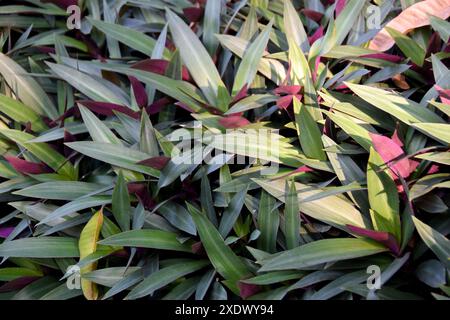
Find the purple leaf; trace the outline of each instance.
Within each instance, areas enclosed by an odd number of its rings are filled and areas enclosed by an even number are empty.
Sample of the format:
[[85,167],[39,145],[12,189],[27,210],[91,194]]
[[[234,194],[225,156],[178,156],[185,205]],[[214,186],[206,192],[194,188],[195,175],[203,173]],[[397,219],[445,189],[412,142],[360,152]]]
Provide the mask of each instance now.
[[24,276],[26,277],[21,277],[10,281],[1,286],[0,287],[0,293],[8,292],[13,291],[19,290],[23,288],[29,284],[39,279],[41,277],[31,276]]
[[316,22],[321,22],[319,21],[323,18],[323,14],[319,12],[309,9],[302,9],[301,12],[307,17]]
[[[144,71],[155,73],[162,75],[165,75],[165,73],[169,64],[170,63],[166,60],[160,59],[146,59],[136,63],[131,66],[132,68]],[[187,81],[191,80],[190,79],[189,73],[187,69],[183,66],[182,69],[182,80]]]
[[223,126],[225,128],[229,129],[242,127],[247,125],[251,123],[245,118],[240,116],[236,116],[232,115],[233,116],[224,117],[219,120],[219,124]]
[[5,228],[0,228],[0,238],[7,238],[14,229],[14,227],[3,227]]
[[397,63],[401,62],[403,59],[402,57],[395,55],[388,54],[384,53],[376,53],[372,54],[368,54],[360,56],[362,58],[378,59],[383,60],[390,62]]
[[241,298],[245,299],[256,294],[257,293],[261,291],[261,287],[258,285],[250,284],[243,282],[239,281],[238,285],[239,291]]
[[128,192],[132,194],[135,194],[136,196],[139,200],[146,210],[151,210],[156,204],[154,200],[152,198],[150,194],[146,184],[140,183],[128,183],[127,186]]
[[102,115],[110,116],[114,115],[114,111],[120,112],[125,114],[136,119],[139,119],[139,113],[134,111],[129,108],[128,107],[112,103],[85,100],[77,101],[77,103],[79,103],[96,113]]
[[127,77],[129,78],[133,91],[138,106],[142,108],[147,106],[148,101],[148,97],[145,88],[140,81],[136,78],[132,76]]
[[154,168],[158,170],[162,170],[167,164],[170,160],[170,158],[169,157],[161,156],[156,156],[158,157],[154,157],[138,162],[138,164],[139,164],[147,166]]
[[44,0],[41,2],[46,3],[52,3],[64,9],[72,5],[78,5],[78,0]]
[[204,248],[201,241],[200,241],[193,243],[191,246],[192,253],[200,255],[205,253]]
[[172,102],[170,98],[166,97],[164,97],[155,101],[150,105],[145,108],[148,114],[151,115],[159,113],[162,109],[164,107],[170,103]]
[[194,7],[187,7],[189,8],[184,8],[183,11],[184,15],[189,22],[199,22],[203,15],[203,10],[202,8]]
[[398,256],[400,253],[400,248],[394,236],[388,232],[380,231],[376,231],[362,228],[350,225],[346,225],[349,230],[353,233],[361,236],[366,237],[383,244],[384,245],[391,250],[392,253]]
[[24,174],[39,174],[51,172],[51,171],[45,164],[41,163],[36,163],[21,159],[17,157],[11,156],[6,155],[5,158],[14,168],[17,172]]

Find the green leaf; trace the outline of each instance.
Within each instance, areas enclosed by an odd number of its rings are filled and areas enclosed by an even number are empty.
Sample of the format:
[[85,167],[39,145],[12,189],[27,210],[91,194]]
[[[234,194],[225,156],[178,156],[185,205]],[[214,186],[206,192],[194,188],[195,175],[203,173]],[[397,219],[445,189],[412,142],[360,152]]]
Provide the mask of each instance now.
[[[286,71],[282,63],[274,59],[268,58],[263,58],[259,60],[258,71],[262,74],[267,78],[271,80],[278,85],[282,83],[286,77]],[[244,39],[235,36],[225,35],[216,35],[220,42],[222,46],[229,50],[242,59],[244,57],[245,49],[249,47],[249,42]]]
[[396,93],[368,86],[359,85],[346,82],[344,83],[356,94],[363,99],[377,108],[390,114],[399,120],[409,125],[415,123],[429,122],[430,123],[444,123],[444,120],[432,111],[411,100],[408,99]]
[[0,108],[1,112],[5,114],[12,119],[17,122],[25,125],[29,122],[33,131],[38,132],[45,131],[48,127],[41,118],[39,114],[34,111],[29,107],[17,100],[4,95],[0,93]]
[[[102,209],[92,216],[92,217],[84,227],[80,235],[79,243],[80,259],[81,260],[95,252],[97,248],[97,242],[99,237],[103,222],[103,216]],[[88,280],[81,278],[81,287],[84,295],[86,299],[91,300],[96,300],[98,297],[98,289],[95,283]],[[82,275],[86,273],[91,272],[96,269],[98,263],[91,263],[81,268],[80,273]]]
[[123,94],[120,88],[109,82],[107,84],[99,78],[94,78],[94,77],[70,67],[60,64],[56,64],[47,62],[47,64],[55,74],[94,101],[107,102],[126,106],[129,105],[129,101]]
[[448,269],[450,266],[450,241],[440,233],[415,217],[413,215],[413,221],[420,236],[425,243],[436,255]]
[[88,109],[79,103],[78,107],[80,111],[84,123],[93,141],[100,142],[115,144],[122,144],[119,138],[117,138],[110,128],[109,128]]
[[145,279],[135,287],[131,291],[126,297],[127,300],[140,298],[150,294],[155,291],[163,287],[179,278],[196,271],[201,269],[210,263],[204,260],[188,260],[182,262],[171,265],[161,269],[153,273]]
[[296,269],[300,269],[324,263],[339,261],[367,256],[379,253],[388,250],[382,245],[366,239],[341,238],[339,239],[328,239],[315,241],[281,253],[262,261],[262,266],[258,272],[267,271]]
[[0,133],[29,151],[35,156],[54,170],[60,174],[66,176],[69,180],[74,180],[76,176],[75,170],[71,163],[66,158],[56,151],[51,147],[45,143],[40,143],[32,142],[28,141],[36,137],[32,135],[18,130],[8,129],[1,129]]
[[311,115],[310,111],[307,108],[311,108],[303,104],[299,101],[297,97],[293,98],[295,116],[298,128],[299,134],[300,143],[303,151],[305,155],[309,158],[321,160],[326,160],[326,155],[323,149],[321,137],[321,133],[317,124]]
[[[450,188],[450,174],[446,173],[439,173],[437,174],[433,174],[425,176],[414,183],[414,185],[410,188],[409,197],[411,201],[416,199],[430,192],[435,188]],[[447,179],[449,181],[442,182]]]
[[8,267],[6,268],[1,268],[0,271],[0,281],[9,281],[22,277],[40,277],[44,274],[40,271],[26,268],[16,267]]
[[[307,60],[304,54],[300,49],[294,42],[293,39],[288,38],[289,47],[289,51],[288,55],[291,66],[291,71],[290,75],[292,84],[297,85],[302,85],[304,88],[304,101],[308,108],[306,109],[314,120],[318,120],[322,119],[322,115],[318,107],[316,89],[313,82],[311,70]],[[296,118],[297,123],[300,121],[297,119],[300,109],[294,105],[294,111]]]
[[221,17],[221,10],[222,4],[221,0],[210,0],[206,2],[204,15],[203,20],[203,36],[202,38],[206,48],[211,56],[213,57],[219,44],[215,34],[220,33]]
[[360,125],[355,122],[352,118],[336,113],[326,112],[327,116],[338,126],[355,140],[360,145],[365,149],[369,151],[372,144],[370,138],[369,131]]
[[245,51],[241,62],[235,76],[232,92],[233,97],[235,95],[246,85],[249,87],[253,81],[258,70],[258,66],[269,40],[269,36],[272,29],[273,21],[270,21],[268,25],[265,28],[258,36],[249,46]]
[[180,243],[177,239],[178,235],[172,232],[156,230],[141,229],[143,230],[132,230],[113,235],[98,242],[103,245],[118,246],[146,248],[186,252],[193,252],[189,243]]
[[50,291],[57,287],[59,283],[54,277],[47,276],[33,282],[22,289],[13,296],[10,300],[38,300],[49,291]]
[[150,72],[114,65],[104,63],[98,67],[100,67],[105,70],[122,73],[127,75],[136,77],[140,81],[152,86],[159,91],[185,104],[194,111],[198,112],[202,110],[198,103],[193,98],[197,99],[199,97],[191,95],[192,92],[188,91],[187,88],[192,88],[190,85],[183,81],[171,79],[169,77]]
[[[225,86],[217,70],[208,53],[196,35],[192,31],[183,21],[183,20],[171,11],[167,9],[166,16],[173,39],[176,46],[180,52],[184,63],[190,72],[194,80],[203,93],[210,104],[214,106],[218,107],[217,100],[219,89],[220,87],[225,88]],[[222,111],[226,111],[226,109],[222,109]]]
[[395,41],[397,45],[404,54],[405,56],[410,58],[415,64],[421,67],[424,61],[426,53],[424,49],[418,45],[415,41],[397,30],[386,26],[385,29]]
[[225,243],[220,234],[211,222],[199,211],[187,202],[188,209],[192,216],[196,225],[198,233],[210,261],[218,273],[231,282],[234,288],[234,291],[237,291],[237,282],[251,274],[248,268],[241,258],[236,255]]
[[425,153],[415,156],[415,158],[423,159],[434,162],[440,163],[446,165],[450,165],[450,153],[448,152],[428,152],[430,153]]
[[[350,156],[331,152],[326,152],[331,165],[336,175],[342,184],[343,185],[349,185],[355,182],[363,183],[366,179],[366,175]],[[360,208],[363,213],[365,214],[369,212],[369,204],[368,199],[367,192],[361,191],[354,191],[348,194]],[[336,143],[327,136],[323,134],[322,138],[324,146],[326,147],[336,146]]]
[[131,209],[130,202],[130,198],[128,192],[127,185],[124,179],[122,172],[120,170],[112,196],[112,211],[115,218],[122,231],[128,231],[130,228],[130,213]]
[[450,124],[425,123],[416,123],[412,125],[413,127],[419,130],[423,133],[434,138],[435,140],[443,142],[447,144],[447,145],[450,144]]
[[149,158],[149,156],[142,152],[118,145],[107,143],[85,141],[80,142],[65,143],[67,146],[76,151],[95,159],[123,168],[157,177],[159,176],[159,171],[150,167],[136,164],[141,161]]
[[447,21],[435,16],[431,15],[430,15],[429,19],[432,26],[434,30],[438,32],[441,38],[444,42],[445,43],[447,43],[450,37],[450,23]]
[[[331,196],[312,201],[304,202],[304,199],[321,193],[321,189],[314,189],[307,185],[299,183],[295,183],[299,201],[302,205],[301,211],[316,219],[345,231],[348,231],[346,225],[350,224],[351,225],[358,226],[362,228],[367,228],[368,223],[358,210],[349,202],[337,196]],[[285,181],[280,179],[271,181],[267,181],[262,179],[251,179],[254,181],[273,196],[283,202],[285,202]]]
[[44,91],[36,80],[29,75],[27,73],[22,67],[13,60],[4,54],[0,52],[0,73],[8,85],[19,99],[27,106],[38,114],[47,116],[52,119],[56,119],[58,115],[56,108],[52,101]]
[[278,209],[275,208],[275,201],[273,197],[268,193],[262,189],[261,193],[261,197],[259,203],[259,208],[257,217],[258,227],[261,233],[257,241],[258,248],[264,251],[272,253],[276,252],[276,248],[277,234],[279,226],[279,214]]
[[385,170],[382,170],[385,164],[381,157],[375,150],[371,148],[367,171],[367,180],[369,200],[372,211],[371,212],[372,222],[375,230],[388,232],[395,236],[398,242],[400,243],[401,233],[401,228],[399,210],[399,200],[397,188],[389,173]]
[[38,198],[42,199],[63,200],[74,200],[78,198],[86,195],[96,191],[104,187],[105,186],[96,183],[92,183],[77,181],[52,181],[37,184],[14,192],[14,194],[21,195],[27,197]]
[[222,215],[218,230],[222,237],[226,238],[233,227],[242,211],[246,194],[247,194],[247,190],[245,189],[240,192],[236,193],[233,197],[225,210]]
[[111,203],[111,196],[95,195],[97,196],[81,197],[76,199],[63,205],[52,212],[46,216],[40,221],[38,225],[47,223],[58,219],[59,218],[64,217],[73,213],[79,210],[100,206]]
[[292,39],[297,46],[300,47],[303,52],[308,52],[310,48],[308,37],[305,30],[301,20],[298,14],[291,1],[292,0],[284,0],[284,15],[283,13],[284,21],[284,27],[287,39]]
[[[156,40],[146,35],[142,32],[114,23],[110,23],[94,19],[87,17],[88,21],[98,29],[110,37],[117,40],[134,49],[150,57],[156,45]],[[163,56],[166,60],[170,58],[170,53],[168,49],[163,50]]]
[[199,277],[191,277],[193,278],[186,279],[184,280],[176,286],[167,294],[160,299],[162,300],[186,300],[195,292],[197,283],[199,279]]
[[158,144],[154,129],[147,112],[143,111],[141,115],[140,139],[139,144],[141,152],[147,153],[151,157],[155,157],[159,156],[159,151]]
[[286,181],[285,194],[286,192],[285,217],[285,227],[286,247],[288,249],[292,249],[298,246],[300,241],[300,214],[299,203],[297,195],[297,192],[294,181],[289,185],[288,181]]
[[0,244],[0,256],[5,257],[15,257],[38,258],[56,258],[75,257],[79,257],[78,242],[76,238],[54,237],[38,237],[34,238],[26,238],[9,241]]
[[305,274],[301,272],[295,271],[276,271],[272,272],[269,272],[247,279],[240,281],[245,283],[257,285],[266,285],[275,284],[286,281],[300,278],[304,276]]

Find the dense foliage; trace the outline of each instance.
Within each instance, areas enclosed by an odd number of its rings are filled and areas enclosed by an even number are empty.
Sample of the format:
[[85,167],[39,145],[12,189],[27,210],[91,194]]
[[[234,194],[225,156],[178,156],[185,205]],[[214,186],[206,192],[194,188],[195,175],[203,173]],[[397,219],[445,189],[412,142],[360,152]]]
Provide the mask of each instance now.
[[[450,296],[449,273],[450,242],[446,237],[450,232],[450,151],[450,43],[450,0],[335,0],[102,0],[2,1],[0,5],[0,198],[3,206],[0,215],[0,299],[10,299],[264,299],[446,299]],[[81,8],[81,23],[77,29],[76,12],[68,6],[76,4]],[[258,132],[269,132],[269,139],[258,141]],[[212,153],[215,157],[216,162],[205,161]],[[369,278],[379,270],[382,278]],[[201,148],[184,148],[192,142]],[[181,160],[175,154],[185,151]]]

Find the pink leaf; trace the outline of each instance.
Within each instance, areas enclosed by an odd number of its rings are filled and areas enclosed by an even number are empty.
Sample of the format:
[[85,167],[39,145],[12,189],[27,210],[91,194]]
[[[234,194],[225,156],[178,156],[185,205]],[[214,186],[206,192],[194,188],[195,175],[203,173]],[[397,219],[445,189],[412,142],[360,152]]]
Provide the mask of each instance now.
[[335,14],[336,18],[337,18],[345,7],[346,3],[346,0],[337,0],[336,3]]
[[314,172],[314,169],[312,169],[308,167],[305,165],[302,166],[286,174],[277,177],[272,179],[273,180],[285,179],[287,177],[297,173],[301,173]]
[[417,2],[404,10],[400,11],[402,13],[390,20],[388,24],[372,39],[369,45],[369,49],[380,51],[385,51],[391,48],[395,44],[394,40],[387,31],[386,27],[392,28],[401,33],[406,34],[412,30],[421,27],[426,26],[430,24],[429,16],[436,16],[445,20],[450,16],[450,0],[426,0]]
[[444,89],[441,87],[437,85],[434,86],[434,87],[438,92],[440,96],[440,98],[442,102],[448,105],[450,105],[450,89]]
[[227,116],[229,117],[224,117],[219,120],[219,124],[220,124],[225,128],[229,129],[242,127],[247,125],[251,123],[247,120],[247,119],[240,116]]
[[292,95],[288,95],[280,98],[276,101],[276,105],[281,109],[286,109],[291,105],[293,98],[293,96]]
[[396,129],[393,134],[392,136],[392,140],[400,147],[403,147],[403,142],[401,140],[398,135],[398,130]]
[[241,89],[235,96],[232,101],[232,103],[234,103],[242,99],[247,96],[248,92],[248,86],[246,83]]
[[408,159],[404,158],[400,160],[394,160],[393,164],[389,164],[391,160],[397,159],[405,154],[404,153],[400,146],[393,140],[387,137],[377,134],[369,133],[375,150],[379,153],[384,162],[387,163],[391,171],[391,175],[395,180],[399,176],[406,178],[410,175],[411,171],[410,163]]
[[430,168],[427,173],[427,175],[432,174],[438,173],[440,169],[438,165],[433,164]]
[[308,37],[308,42],[309,40],[310,45],[314,44],[315,42],[316,41],[324,36],[324,29],[321,25],[320,27],[316,29],[316,30],[312,36]]
[[399,255],[400,253],[400,248],[394,236],[388,232],[380,231],[376,231],[362,228],[350,225],[347,225],[347,227],[352,233],[369,238],[376,241],[381,243],[391,250],[392,254]]
[[273,91],[276,94],[287,94],[292,95],[296,94],[301,90],[302,86],[298,85],[282,85],[278,87]]

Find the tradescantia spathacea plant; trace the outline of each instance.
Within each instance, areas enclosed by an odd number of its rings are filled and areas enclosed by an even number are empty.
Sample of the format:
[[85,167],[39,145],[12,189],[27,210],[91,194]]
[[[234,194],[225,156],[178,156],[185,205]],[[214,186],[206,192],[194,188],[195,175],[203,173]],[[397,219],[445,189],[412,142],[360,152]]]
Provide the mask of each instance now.
[[[399,1],[389,0],[244,0],[240,1],[138,0],[41,1],[31,0],[0,3],[0,201],[0,299],[339,299],[449,299],[450,167],[450,45],[450,0]],[[376,285],[367,279],[374,270],[380,273]]]

